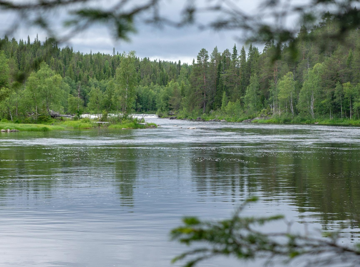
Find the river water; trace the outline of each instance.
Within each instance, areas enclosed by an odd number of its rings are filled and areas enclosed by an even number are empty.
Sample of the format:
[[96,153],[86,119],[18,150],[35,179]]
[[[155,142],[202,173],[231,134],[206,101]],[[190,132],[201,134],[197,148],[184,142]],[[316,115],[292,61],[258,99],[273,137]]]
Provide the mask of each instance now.
[[[156,129],[132,130],[88,130],[82,131],[1,133],[0,141],[0,266],[130,266],[153,267],[171,266],[170,260],[188,248],[169,240],[169,230],[180,225],[183,215],[193,215],[211,219],[227,218],[241,201],[252,195],[260,196],[260,202],[252,205],[245,211],[245,215],[258,216],[284,214],[287,221],[292,221],[295,230],[300,231],[305,227],[322,230],[336,230],[343,221],[349,225],[343,232],[343,241],[349,243],[359,242],[360,188],[360,129],[348,127],[281,125],[264,125],[217,122],[194,122],[162,119],[147,115],[146,120],[161,125]],[[235,259],[220,258],[216,260],[207,261],[198,266],[239,266]],[[271,226],[283,231],[285,223],[280,222]],[[260,262],[251,262],[247,266],[258,266]]]

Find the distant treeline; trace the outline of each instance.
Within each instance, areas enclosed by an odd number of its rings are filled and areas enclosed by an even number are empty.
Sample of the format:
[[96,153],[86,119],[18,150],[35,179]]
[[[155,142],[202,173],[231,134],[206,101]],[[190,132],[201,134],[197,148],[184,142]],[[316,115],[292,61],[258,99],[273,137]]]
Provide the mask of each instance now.
[[[261,116],[299,117],[312,119],[323,118],[360,118],[360,31],[355,29],[348,36],[344,45],[335,40],[309,41],[311,36],[324,32],[336,32],[338,28],[332,19],[327,18],[311,29],[302,27],[298,35],[297,54],[286,46],[281,47],[281,58],[275,58],[279,49],[271,43],[266,43],[262,53],[251,44],[246,51],[243,46],[239,52],[237,47],[221,52],[215,47],[211,53],[202,48],[191,66],[180,62],[152,61],[147,58],[139,59],[133,52],[128,54],[115,52],[111,55],[74,52],[72,48],[59,48],[50,39],[42,43],[38,40],[10,40],[6,37],[0,40],[2,44],[0,54],[0,117],[13,120],[29,118],[36,119],[40,116],[48,116],[51,110],[67,113],[136,112],[155,112],[166,114],[170,111],[189,117],[199,116],[207,114],[240,118]],[[16,78],[23,74],[29,76],[19,85]],[[321,49],[324,43],[328,49]]]

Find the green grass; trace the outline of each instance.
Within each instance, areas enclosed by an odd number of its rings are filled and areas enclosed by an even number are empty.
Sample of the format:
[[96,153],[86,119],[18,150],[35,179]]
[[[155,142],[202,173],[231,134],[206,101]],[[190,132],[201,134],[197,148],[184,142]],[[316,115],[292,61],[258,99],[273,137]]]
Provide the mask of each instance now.
[[323,120],[319,120],[317,121],[319,125],[331,125],[348,126],[360,126],[360,120],[356,120],[352,119],[353,120],[347,119],[327,119]]
[[43,131],[60,130],[64,130],[65,128],[61,126],[57,125],[53,125],[37,124],[21,124],[6,122],[0,122],[0,129],[8,129],[12,130],[15,129],[19,131]]
[[143,124],[138,123],[135,121],[125,121],[125,122],[114,124],[112,124],[107,128],[112,129],[138,129],[153,128],[157,128],[157,125],[153,123],[149,123]]
[[146,123],[146,128],[157,128],[158,127],[157,124],[153,123]]
[[[99,127],[98,124],[88,119],[83,119],[76,121],[70,120],[60,121],[56,121],[52,124],[36,124],[20,123],[4,122],[0,122],[0,129],[8,129],[13,130],[15,129],[19,131],[43,131],[62,130],[73,129],[78,130],[91,129]],[[100,127],[106,127],[110,129],[136,129],[153,128],[157,128],[157,125],[154,123],[141,123],[137,120],[132,120],[128,119],[130,120],[125,120],[120,123],[111,123],[103,125],[100,125]]]

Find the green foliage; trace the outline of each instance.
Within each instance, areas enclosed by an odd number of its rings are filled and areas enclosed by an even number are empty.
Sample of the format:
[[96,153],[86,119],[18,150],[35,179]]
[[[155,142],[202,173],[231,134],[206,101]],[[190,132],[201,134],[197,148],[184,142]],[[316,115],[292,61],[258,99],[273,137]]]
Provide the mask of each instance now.
[[246,90],[246,93],[244,99],[244,105],[246,110],[249,115],[253,115],[261,110],[261,105],[259,91],[260,86],[259,83],[258,78],[256,74],[254,74],[250,79],[250,83]]
[[141,129],[145,128],[145,125],[141,125],[132,121],[125,121],[120,124],[113,124],[109,126],[109,129]]
[[316,112],[315,108],[319,106],[319,100],[321,96],[321,77],[323,70],[323,65],[319,63],[314,66],[314,68],[310,70],[306,76],[304,83],[299,95],[298,109],[306,115],[310,115],[315,120],[315,112]]
[[108,120],[108,114],[106,110],[103,110],[102,115],[100,121],[105,122]]
[[40,123],[48,123],[52,122],[52,120],[50,116],[46,115],[41,115],[37,117],[37,122]]
[[[253,197],[246,200],[237,208],[232,216],[228,219],[211,221],[207,220],[202,220],[197,217],[184,217],[182,226],[173,229],[170,234],[172,239],[186,245],[196,245],[196,248],[181,254],[174,258],[172,262],[185,261],[184,267],[192,267],[204,260],[218,256],[232,256],[242,261],[258,258],[267,258],[267,263],[271,263],[279,258],[284,259],[288,262],[294,261],[295,259],[306,260],[307,266],[319,266],[324,263],[327,266],[338,266],[339,263],[352,263],[360,261],[360,252],[356,247],[354,248],[338,245],[337,240],[340,234],[337,232],[325,234],[326,239],[309,234],[304,235],[291,233],[291,227],[287,227],[289,231],[279,232],[261,232],[261,226],[283,219],[283,215],[279,215],[264,217],[250,217],[242,216],[241,214],[249,203],[258,201],[257,197]],[[305,255],[316,255],[316,258],[300,258]],[[346,258],[339,256],[347,254]]]
[[224,109],[224,110],[227,115],[231,117],[240,117],[242,110],[240,103],[240,100],[235,101],[237,102],[231,102],[230,100]]
[[115,84],[115,89],[113,99],[113,103],[116,108],[120,110],[125,114],[129,114],[133,110],[135,102],[135,87],[137,83],[135,64],[135,52],[131,52],[128,54],[122,54],[120,67],[118,67],[116,71]]
[[135,118],[127,117],[118,117],[118,121],[116,124],[112,123],[109,127],[109,129],[143,129],[147,127],[147,126],[144,122],[143,124],[143,120]]
[[102,107],[103,99],[103,95],[99,88],[92,87],[92,88],[89,94],[89,99],[88,108],[91,112],[96,114],[100,113],[100,111]]
[[[0,117],[15,121],[28,119],[29,123],[36,121],[38,116],[49,115],[53,111],[58,113],[75,114],[78,120],[83,112],[100,114],[105,110],[109,115],[120,112],[127,114],[133,112],[142,113],[156,112],[164,116],[175,113],[178,117],[195,119],[200,116],[216,119],[220,117],[228,121],[236,121],[257,116],[273,116],[275,121],[292,122],[302,121],[349,119],[354,122],[360,118],[360,51],[360,31],[350,31],[344,40],[349,46],[344,46],[332,40],[319,40],[315,43],[308,41],[314,36],[335,33],[338,29],[336,19],[327,17],[314,27],[302,27],[295,41],[286,45],[279,45],[270,40],[266,42],[262,52],[250,44],[247,50],[243,46],[240,53],[235,45],[231,51],[227,49],[221,52],[215,47],[210,56],[206,49],[201,49],[192,65],[182,64],[178,62],[152,61],[147,58],[137,58],[134,53],[124,54],[113,53],[113,55],[75,53],[70,47],[58,48],[55,44],[50,50],[48,42],[42,43],[36,39],[33,43],[5,39],[1,39],[0,66]],[[16,75],[18,71],[30,74],[24,84],[16,83]],[[330,48],[325,51],[318,49],[324,42]],[[36,60],[37,71],[29,73]],[[299,53],[293,54],[294,44]],[[44,63],[38,60],[43,57]],[[267,111],[262,115],[262,109]]]
[[3,122],[0,122],[0,129],[15,129],[19,131],[43,131],[60,130],[64,130],[64,127],[58,125],[54,125],[34,124],[22,124],[5,122],[1,121]]
[[83,105],[84,101],[81,98],[73,96],[74,95],[69,95],[68,98],[68,111],[70,114],[74,114],[81,115],[83,112]]
[[228,98],[226,94],[226,92],[223,92],[221,104],[221,110],[224,111],[225,111],[226,107],[228,103]]
[[204,48],[198,53],[196,63],[197,64],[193,63],[193,67],[190,79],[191,89],[188,93],[188,100],[187,105],[188,103],[187,109],[192,112],[195,109],[202,109],[202,113],[205,113],[207,110],[207,104],[209,99],[210,93],[210,86],[211,84],[209,74],[209,58],[208,51]]
[[91,123],[91,122],[90,118],[82,118],[81,121],[83,123]]
[[0,102],[6,98],[10,93],[10,75],[8,63],[8,60],[6,59],[4,51],[0,51]]
[[278,86],[279,90],[278,91],[278,97],[280,105],[280,109],[286,112],[290,111],[293,116],[295,112],[294,108],[295,88],[295,84],[294,77],[292,72],[288,72],[285,76],[280,79]]

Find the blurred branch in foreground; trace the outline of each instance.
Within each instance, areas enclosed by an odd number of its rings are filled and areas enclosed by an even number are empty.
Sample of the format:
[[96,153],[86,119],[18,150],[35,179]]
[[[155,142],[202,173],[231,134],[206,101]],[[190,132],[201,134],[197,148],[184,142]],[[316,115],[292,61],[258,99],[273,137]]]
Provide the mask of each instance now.
[[218,256],[233,256],[243,261],[257,259],[261,258],[266,260],[266,264],[274,263],[277,260],[283,260],[287,263],[296,263],[296,266],[360,266],[360,254],[359,245],[352,247],[343,246],[339,244],[339,236],[340,232],[328,233],[322,235],[325,237],[317,237],[312,234],[307,233],[303,234],[293,234],[289,224],[287,231],[264,233],[258,229],[265,224],[283,219],[283,216],[259,217],[242,217],[241,213],[248,204],[252,202],[256,202],[257,198],[253,197],[248,199],[238,208],[230,219],[215,221],[208,221],[202,220],[196,217],[187,217],[183,219],[183,225],[170,231],[172,239],[186,245],[196,245],[196,248],[180,255],[173,259],[173,263],[182,260],[186,261],[184,266],[189,267],[194,266],[201,261]]
[[[36,27],[45,31],[48,38],[54,38],[58,43],[67,41],[77,34],[88,29],[95,24],[101,24],[108,28],[115,39],[129,40],[129,33],[136,31],[136,23],[144,22],[160,26],[166,26],[180,27],[191,24],[204,29],[209,28],[217,30],[237,30],[237,38],[248,41],[264,43],[270,41],[281,44],[294,42],[301,26],[311,27],[327,15],[338,22],[338,29],[337,33],[331,33],[331,37],[341,41],[348,31],[359,28],[360,24],[360,14],[357,8],[360,0],[331,1],[327,0],[291,1],[269,0],[259,0],[257,8],[251,11],[245,10],[250,6],[243,1],[227,0],[191,1],[187,0],[180,1],[177,20],[167,14],[166,8],[176,4],[162,0],[150,0],[136,1],[122,0],[104,1],[82,0],[58,0],[14,1],[0,0],[0,13],[12,13],[15,17],[12,23],[2,34],[11,34],[20,27]],[[289,19],[294,21],[289,23]]]

